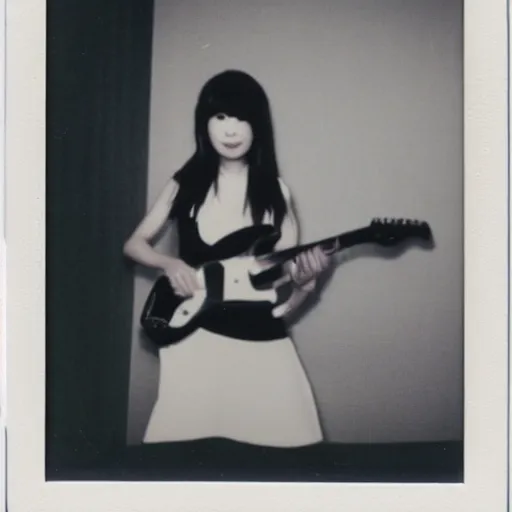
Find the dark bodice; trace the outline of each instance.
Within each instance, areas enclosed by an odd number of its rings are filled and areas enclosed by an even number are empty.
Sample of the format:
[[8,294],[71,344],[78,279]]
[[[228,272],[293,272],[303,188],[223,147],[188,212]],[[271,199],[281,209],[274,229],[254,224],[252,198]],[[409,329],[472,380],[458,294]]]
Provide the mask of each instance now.
[[177,219],[177,224],[178,230],[180,258],[184,260],[189,265],[193,267],[197,267],[209,261],[221,260],[237,254],[238,248],[232,245],[228,246],[219,243],[212,245],[208,244],[201,238],[196,220],[191,217]]
[[[218,334],[244,340],[259,341],[271,340],[285,337],[288,335],[284,319],[277,319],[272,316],[272,304],[265,303],[221,304],[213,308],[204,316],[201,324],[202,328]],[[212,245],[205,243],[200,236],[196,220],[190,217],[177,219],[177,224],[180,252],[180,257],[188,264],[193,267],[198,267],[206,262],[225,259],[239,254],[239,248],[230,243],[219,243]]]

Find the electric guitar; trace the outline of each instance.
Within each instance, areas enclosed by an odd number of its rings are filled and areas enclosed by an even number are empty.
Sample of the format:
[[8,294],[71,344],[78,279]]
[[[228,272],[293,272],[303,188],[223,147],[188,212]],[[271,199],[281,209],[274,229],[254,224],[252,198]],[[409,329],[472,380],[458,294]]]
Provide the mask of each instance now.
[[433,238],[430,227],[426,222],[404,219],[374,219],[368,226],[315,242],[303,244],[279,251],[272,250],[281,235],[270,225],[254,226],[242,229],[220,240],[217,244],[237,248],[236,252],[224,260],[207,262],[196,270],[200,288],[192,297],[184,297],[176,295],[166,275],[159,277],[154,284],[142,310],[140,321],[143,330],[154,343],[161,347],[179,342],[197,329],[203,314],[211,307],[220,304],[265,302],[277,305],[278,297],[278,287],[289,280],[285,271],[285,264],[293,260],[301,253],[318,246],[328,253],[333,254],[347,248],[362,244],[371,243],[384,247],[396,246],[408,239],[417,239],[428,242]]

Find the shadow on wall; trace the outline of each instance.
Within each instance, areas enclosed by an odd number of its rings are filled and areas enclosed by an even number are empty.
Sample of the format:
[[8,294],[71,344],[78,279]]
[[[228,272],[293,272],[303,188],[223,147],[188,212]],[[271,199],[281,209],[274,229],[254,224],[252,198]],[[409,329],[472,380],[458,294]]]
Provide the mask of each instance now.
[[[159,356],[159,348],[146,336],[141,327],[139,321],[142,309],[138,307],[134,312],[134,333],[132,351],[132,360],[131,367],[132,375],[131,379],[137,381],[144,389],[144,400],[139,400],[135,403],[129,400],[127,423],[127,445],[137,445],[141,443],[155,403],[158,397],[158,388],[160,373]],[[169,230],[169,222],[154,237],[154,244],[161,251],[164,246],[166,252],[175,253],[178,246],[178,240],[174,230]],[[134,264],[133,273],[135,281],[147,286],[148,291],[160,274],[158,270]],[[133,361],[134,356],[138,362],[143,356],[144,366],[140,367]]]
[[[144,354],[147,367],[151,367],[151,371],[145,373],[139,377],[144,380],[146,393],[145,400],[138,401],[136,410],[132,410],[133,404],[129,405],[128,412],[127,445],[135,445],[141,443],[154,406],[157,399],[160,370],[158,354],[158,349],[139,327],[133,340],[132,355],[134,350],[140,354]],[[149,269],[141,269],[139,267],[135,273],[136,279],[142,279],[152,283],[157,278],[157,272]],[[134,312],[137,322],[140,314],[139,310]]]

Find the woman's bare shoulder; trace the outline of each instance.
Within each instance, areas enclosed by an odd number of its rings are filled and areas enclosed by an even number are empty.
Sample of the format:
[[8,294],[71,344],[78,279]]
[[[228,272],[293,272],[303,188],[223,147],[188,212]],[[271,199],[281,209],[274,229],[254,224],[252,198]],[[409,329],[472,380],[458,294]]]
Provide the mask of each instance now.
[[156,198],[153,202],[148,211],[135,230],[131,237],[141,237],[146,240],[148,240],[155,236],[158,231],[160,231],[167,221],[178,190],[178,184],[171,175],[164,183],[157,194]]
[[164,203],[168,205],[172,204],[176,196],[179,189],[179,184],[173,173],[163,184],[158,195],[157,202]]

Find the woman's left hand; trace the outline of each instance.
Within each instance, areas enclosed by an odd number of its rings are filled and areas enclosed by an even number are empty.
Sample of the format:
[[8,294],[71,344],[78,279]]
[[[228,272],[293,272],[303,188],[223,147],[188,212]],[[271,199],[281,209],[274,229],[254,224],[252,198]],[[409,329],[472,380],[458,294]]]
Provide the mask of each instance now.
[[315,289],[316,279],[319,275],[329,267],[332,257],[324,252],[319,246],[313,249],[300,254],[289,268],[289,276],[295,285],[295,287],[287,301],[274,308],[273,315],[277,318],[285,316],[297,309],[305,300],[309,294]]
[[299,254],[292,265],[291,264],[290,274],[292,281],[299,287],[307,287],[322,273],[328,268],[331,262],[331,256],[329,255],[318,246],[314,247],[314,248]]

